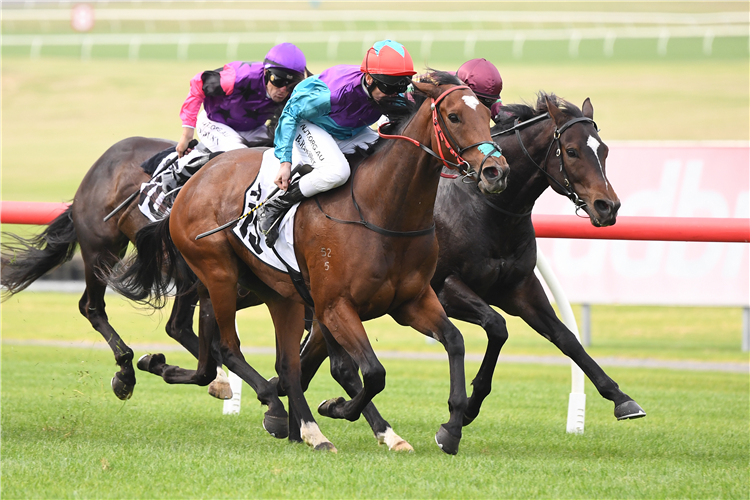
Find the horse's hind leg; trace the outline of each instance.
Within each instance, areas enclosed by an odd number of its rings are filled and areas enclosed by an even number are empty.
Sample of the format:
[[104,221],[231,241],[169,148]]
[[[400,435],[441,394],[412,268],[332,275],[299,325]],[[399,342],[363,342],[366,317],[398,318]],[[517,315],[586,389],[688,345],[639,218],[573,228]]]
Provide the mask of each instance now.
[[438,297],[448,316],[457,319],[481,326],[486,332],[488,340],[487,348],[480,367],[472,383],[473,390],[468,402],[463,424],[468,425],[477,417],[484,399],[490,394],[493,374],[502,348],[509,336],[504,318],[488,305],[483,299],[478,296],[458,278],[448,277],[439,291]]
[[[310,333],[303,344],[301,351],[301,368],[302,372],[301,381],[304,391],[308,386],[310,381],[323,361],[330,355],[330,370],[333,377],[345,390],[350,397],[356,396],[363,388],[358,372],[358,367],[349,354],[335,342],[328,348],[319,323],[313,322]],[[390,425],[380,414],[374,404],[370,401],[361,413],[366,419],[379,443],[387,445],[390,450],[397,451],[413,451],[413,447],[409,443],[394,432]]]
[[79,302],[79,312],[89,320],[93,328],[100,333],[107,343],[115,356],[115,360],[120,369],[112,379],[111,384],[114,393],[121,400],[128,400],[132,395],[136,381],[135,374],[132,364],[133,352],[130,348],[120,337],[109,322],[105,309],[104,295],[106,290],[106,285],[97,275],[97,267],[110,267],[119,260],[119,252],[124,251],[124,247],[115,251],[108,251],[92,252],[85,241],[81,241],[81,249],[84,263],[86,288]]
[[592,359],[572,332],[558,319],[547,298],[539,281],[534,277],[518,290],[508,299],[512,306],[500,305],[511,314],[517,314],[531,327],[554,344],[567,356],[576,363],[588,377],[603,397],[613,402],[615,406],[614,413],[618,420],[646,417],[646,413],[632,398],[620,390],[618,384],[608,376],[600,366]]

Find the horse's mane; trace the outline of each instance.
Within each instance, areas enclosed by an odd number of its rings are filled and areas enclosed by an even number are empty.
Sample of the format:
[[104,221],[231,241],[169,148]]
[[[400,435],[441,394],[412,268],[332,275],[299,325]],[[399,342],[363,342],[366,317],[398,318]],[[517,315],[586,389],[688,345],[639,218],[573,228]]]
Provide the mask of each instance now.
[[548,99],[560,109],[565,114],[573,118],[584,116],[580,109],[573,104],[557,96],[553,93],[549,94],[541,91],[537,95],[536,106],[533,106],[525,103],[504,105],[500,108],[496,127],[504,129],[513,126],[516,119],[523,122],[548,112],[546,99]]

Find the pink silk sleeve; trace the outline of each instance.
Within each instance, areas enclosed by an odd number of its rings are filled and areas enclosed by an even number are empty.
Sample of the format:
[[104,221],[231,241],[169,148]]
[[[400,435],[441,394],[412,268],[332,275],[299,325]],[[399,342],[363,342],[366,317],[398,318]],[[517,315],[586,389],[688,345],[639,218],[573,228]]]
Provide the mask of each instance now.
[[202,73],[198,73],[190,80],[190,88],[188,96],[181,107],[180,116],[183,126],[186,126],[194,128],[196,125],[198,112],[205,98],[203,90]]

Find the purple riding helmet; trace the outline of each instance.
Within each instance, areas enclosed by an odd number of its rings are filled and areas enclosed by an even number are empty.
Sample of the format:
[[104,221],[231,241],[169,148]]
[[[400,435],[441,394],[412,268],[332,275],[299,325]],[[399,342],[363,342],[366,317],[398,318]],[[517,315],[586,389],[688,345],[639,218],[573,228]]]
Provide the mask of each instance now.
[[264,66],[266,83],[270,82],[275,86],[280,88],[286,86],[290,86],[290,89],[305,78],[309,73],[306,67],[306,59],[302,51],[296,45],[289,43],[282,43],[273,47],[266,55],[264,59]]
[[485,106],[490,109],[493,117],[497,115],[498,109],[501,105],[500,94],[503,86],[503,82],[500,74],[497,68],[491,63],[483,58],[477,58],[465,62],[457,71],[456,76],[470,87]]

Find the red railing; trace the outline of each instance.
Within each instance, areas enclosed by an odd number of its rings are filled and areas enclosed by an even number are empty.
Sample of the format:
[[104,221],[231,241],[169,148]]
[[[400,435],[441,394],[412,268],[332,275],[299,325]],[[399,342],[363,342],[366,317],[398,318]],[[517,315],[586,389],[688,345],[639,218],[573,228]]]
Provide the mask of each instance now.
[[[637,240],[721,242],[750,242],[750,219],[736,218],[699,218],[619,216],[616,225],[603,228],[593,227],[587,218],[581,218],[574,216],[534,214],[532,217],[537,237],[550,238]],[[47,224],[65,210],[70,205],[66,203],[57,203],[2,201],[0,205],[0,224]]]

